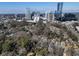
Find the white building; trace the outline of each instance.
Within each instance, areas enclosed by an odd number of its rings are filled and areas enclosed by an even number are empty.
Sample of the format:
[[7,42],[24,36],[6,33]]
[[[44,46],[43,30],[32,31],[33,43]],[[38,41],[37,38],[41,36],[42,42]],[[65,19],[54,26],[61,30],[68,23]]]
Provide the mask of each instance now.
[[35,17],[34,18],[34,22],[38,22],[40,18],[39,16]]

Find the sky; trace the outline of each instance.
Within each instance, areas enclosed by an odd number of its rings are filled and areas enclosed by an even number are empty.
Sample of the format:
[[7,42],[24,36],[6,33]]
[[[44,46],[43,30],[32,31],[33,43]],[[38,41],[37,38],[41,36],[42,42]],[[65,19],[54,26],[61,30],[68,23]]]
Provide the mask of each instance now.
[[[35,11],[43,11],[41,12],[45,11],[49,11],[50,10],[54,12],[57,8],[57,3],[59,2],[0,2],[0,13],[25,13],[27,8],[30,8],[30,10]],[[63,12],[79,12],[79,2],[63,2]]]

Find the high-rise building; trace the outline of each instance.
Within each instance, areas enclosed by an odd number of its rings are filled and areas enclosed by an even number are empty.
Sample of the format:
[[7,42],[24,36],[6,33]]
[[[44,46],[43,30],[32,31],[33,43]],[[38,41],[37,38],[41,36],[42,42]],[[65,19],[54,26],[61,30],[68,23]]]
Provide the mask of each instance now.
[[56,19],[59,19],[59,17],[62,21],[62,14],[63,2],[59,2],[57,5],[57,10],[55,12]]
[[45,17],[47,20],[48,21],[53,21],[54,19],[54,13],[53,15],[52,11],[47,12],[45,13]]
[[31,21],[31,13],[30,8],[26,8],[26,12],[25,17],[28,21],[30,19]]
[[48,13],[49,12],[45,12],[45,17],[47,20]]
[[55,19],[55,16],[53,12],[52,17],[52,21],[56,20]]
[[61,2],[59,2],[57,6],[57,12],[58,10],[61,14],[62,12],[63,3]]
[[48,13],[48,21],[51,21],[52,19],[52,13],[50,13],[52,12]]

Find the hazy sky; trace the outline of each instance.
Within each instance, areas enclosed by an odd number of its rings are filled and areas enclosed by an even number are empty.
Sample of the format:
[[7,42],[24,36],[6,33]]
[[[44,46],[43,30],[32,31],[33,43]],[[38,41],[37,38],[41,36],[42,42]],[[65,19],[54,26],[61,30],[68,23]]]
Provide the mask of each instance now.
[[[41,11],[45,11],[50,10],[55,11],[57,8],[57,2],[0,2],[0,13],[24,13],[26,10],[26,8],[31,8],[29,9],[34,10],[37,11],[35,10]],[[64,11],[71,12],[69,11],[74,12],[75,12],[79,11],[79,2],[64,2],[63,5],[63,13]]]

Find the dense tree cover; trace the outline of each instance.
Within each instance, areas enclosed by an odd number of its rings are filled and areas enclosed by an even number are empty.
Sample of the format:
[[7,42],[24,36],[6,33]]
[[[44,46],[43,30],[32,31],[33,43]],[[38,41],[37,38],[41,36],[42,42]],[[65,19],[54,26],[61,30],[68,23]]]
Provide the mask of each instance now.
[[[77,21],[79,19],[77,19],[75,14],[71,13],[65,13],[63,17],[58,17],[57,20],[60,21],[73,21],[71,20]],[[57,16],[56,15],[56,17],[57,17]]]

